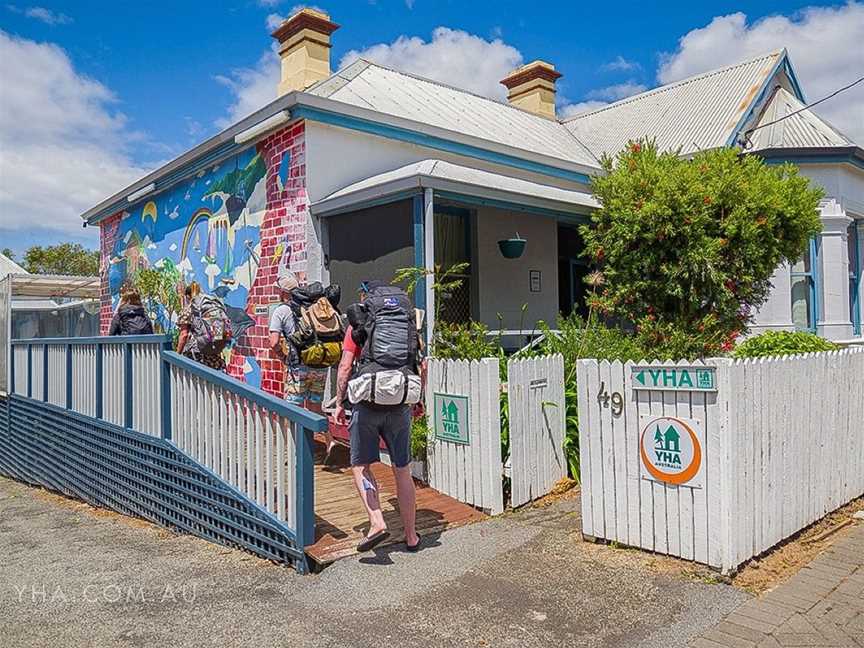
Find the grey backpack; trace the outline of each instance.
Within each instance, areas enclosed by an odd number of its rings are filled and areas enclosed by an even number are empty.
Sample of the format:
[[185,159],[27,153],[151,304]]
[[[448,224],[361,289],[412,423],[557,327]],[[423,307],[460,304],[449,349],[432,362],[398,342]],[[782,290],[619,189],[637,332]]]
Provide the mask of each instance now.
[[192,350],[193,354],[214,355],[222,352],[227,345],[231,338],[231,332],[230,321],[223,303],[216,297],[208,295],[200,295],[193,300],[191,307],[191,326]]

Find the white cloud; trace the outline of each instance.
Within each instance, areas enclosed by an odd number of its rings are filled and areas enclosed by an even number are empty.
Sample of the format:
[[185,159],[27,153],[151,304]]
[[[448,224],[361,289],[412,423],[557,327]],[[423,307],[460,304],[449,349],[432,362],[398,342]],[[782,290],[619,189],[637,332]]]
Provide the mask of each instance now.
[[415,4],[415,0],[405,0],[405,4],[406,6],[409,10],[413,10]]
[[592,90],[587,93],[586,97],[591,100],[614,101],[620,100],[645,91],[648,87],[631,80],[626,82]]
[[43,7],[35,6],[23,8],[13,4],[6,5],[8,10],[40,21],[52,26],[69,24],[73,22],[72,18],[62,13],[56,13]]
[[634,71],[640,69],[641,67],[639,63],[634,61],[629,61],[619,54],[615,59],[600,66],[601,71]]
[[285,19],[281,14],[272,13],[267,16],[265,20],[267,28],[271,32],[278,28]]
[[495,99],[504,99],[506,95],[505,88],[499,83],[508,73],[523,63],[523,57],[519,50],[497,38],[490,40],[459,30],[439,26],[433,31],[431,40],[427,42],[418,37],[401,36],[391,43],[376,44],[361,50],[351,50],[341,59],[340,68],[361,57],[396,69],[439,81],[466,90]]
[[[657,78],[664,84],[786,46],[808,101],[815,101],[859,77],[864,69],[861,46],[864,41],[864,2],[849,2],[835,7],[809,7],[788,16],[773,15],[748,24],[746,14],[738,13],[715,17],[707,26],[690,31],[680,39],[678,51],[662,56]],[[864,83],[817,106],[814,110],[860,144],[864,144]]]
[[131,160],[128,151],[133,141],[139,146],[148,142],[143,134],[131,132],[125,116],[114,109],[117,99],[108,87],[77,72],[64,51],[59,47],[12,36],[0,30],[0,76],[4,81],[4,90],[0,95],[0,227],[6,231],[40,228],[77,235],[82,233],[81,213],[145,173],[145,169]]
[[220,83],[228,87],[235,97],[227,110],[227,115],[217,120],[216,125],[219,129],[224,129],[276,99],[277,86],[280,78],[280,68],[279,57],[274,46],[262,55],[255,67],[234,69],[227,75],[218,75],[214,78]]
[[580,114],[592,111],[602,107],[608,105],[607,101],[591,100],[574,103],[566,103],[557,110],[558,117],[562,120],[567,120]]
[[257,4],[262,7],[269,8],[275,7],[280,4],[281,0],[257,0]]
[[[495,99],[504,100],[506,95],[500,80],[523,62],[522,54],[515,48],[498,39],[487,40],[460,30],[438,27],[433,32],[431,42],[417,37],[401,36],[391,43],[376,44],[362,50],[352,50],[345,54],[339,63],[340,69],[361,57],[393,68],[436,80]],[[253,67],[234,69],[229,74],[216,76],[216,80],[230,89],[234,96],[225,116],[216,121],[217,128],[225,128],[274,100],[280,73],[279,59],[274,44]],[[272,13],[267,19],[268,28],[272,29],[277,20],[282,21],[278,15]],[[299,9],[300,4],[291,11]]]

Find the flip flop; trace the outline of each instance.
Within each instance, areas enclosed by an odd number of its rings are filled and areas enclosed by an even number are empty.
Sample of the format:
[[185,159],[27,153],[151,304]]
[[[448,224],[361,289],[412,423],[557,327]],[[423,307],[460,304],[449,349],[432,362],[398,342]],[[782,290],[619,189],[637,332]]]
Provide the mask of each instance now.
[[369,551],[390,537],[389,531],[383,530],[369,537],[365,537],[357,546],[357,552],[364,552]]
[[406,541],[406,549],[408,552],[415,553],[419,551],[421,547],[423,540],[422,536],[418,535],[418,540],[416,544],[410,546]]

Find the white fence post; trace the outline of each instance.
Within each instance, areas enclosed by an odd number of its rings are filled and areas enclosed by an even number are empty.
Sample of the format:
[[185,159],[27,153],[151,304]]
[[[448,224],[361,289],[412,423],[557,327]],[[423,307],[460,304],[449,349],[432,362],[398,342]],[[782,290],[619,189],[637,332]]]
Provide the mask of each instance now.
[[515,507],[547,494],[558,481],[567,475],[567,462],[563,446],[566,429],[566,406],[564,394],[564,365],[562,355],[555,355],[508,361],[508,394],[510,449],[511,505]]
[[[500,383],[498,359],[490,358],[477,361],[457,361],[430,359],[428,363],[427,396],[426,400],[430,429],[427,452],[430,486],[458,500],[489,511],[494,515],[503,512],[503,503],[500,410]],[[452,415],[448,419],[441,410],[452,407]]]

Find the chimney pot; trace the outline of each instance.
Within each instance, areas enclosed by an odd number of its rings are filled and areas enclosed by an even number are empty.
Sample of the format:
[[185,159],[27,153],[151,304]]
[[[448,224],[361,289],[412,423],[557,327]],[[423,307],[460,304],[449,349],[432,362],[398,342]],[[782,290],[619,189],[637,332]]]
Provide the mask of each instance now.
[[563,75],[555,70],[554,65],[541,60],[536,60],[518,68],[505,77],[501,82],[508,90],[508,102],[514,106],[548,118],[555,119],[556,80]]
[[295,90],[304,90],[317,82],[330,76],[330,36],[340,26],[330,21],[328,13],[308,8],[302,8],[286,20],[271,34],[279,43],[279,53],[281,60],[281,78],[277,88],[277,95],[281,96]]

